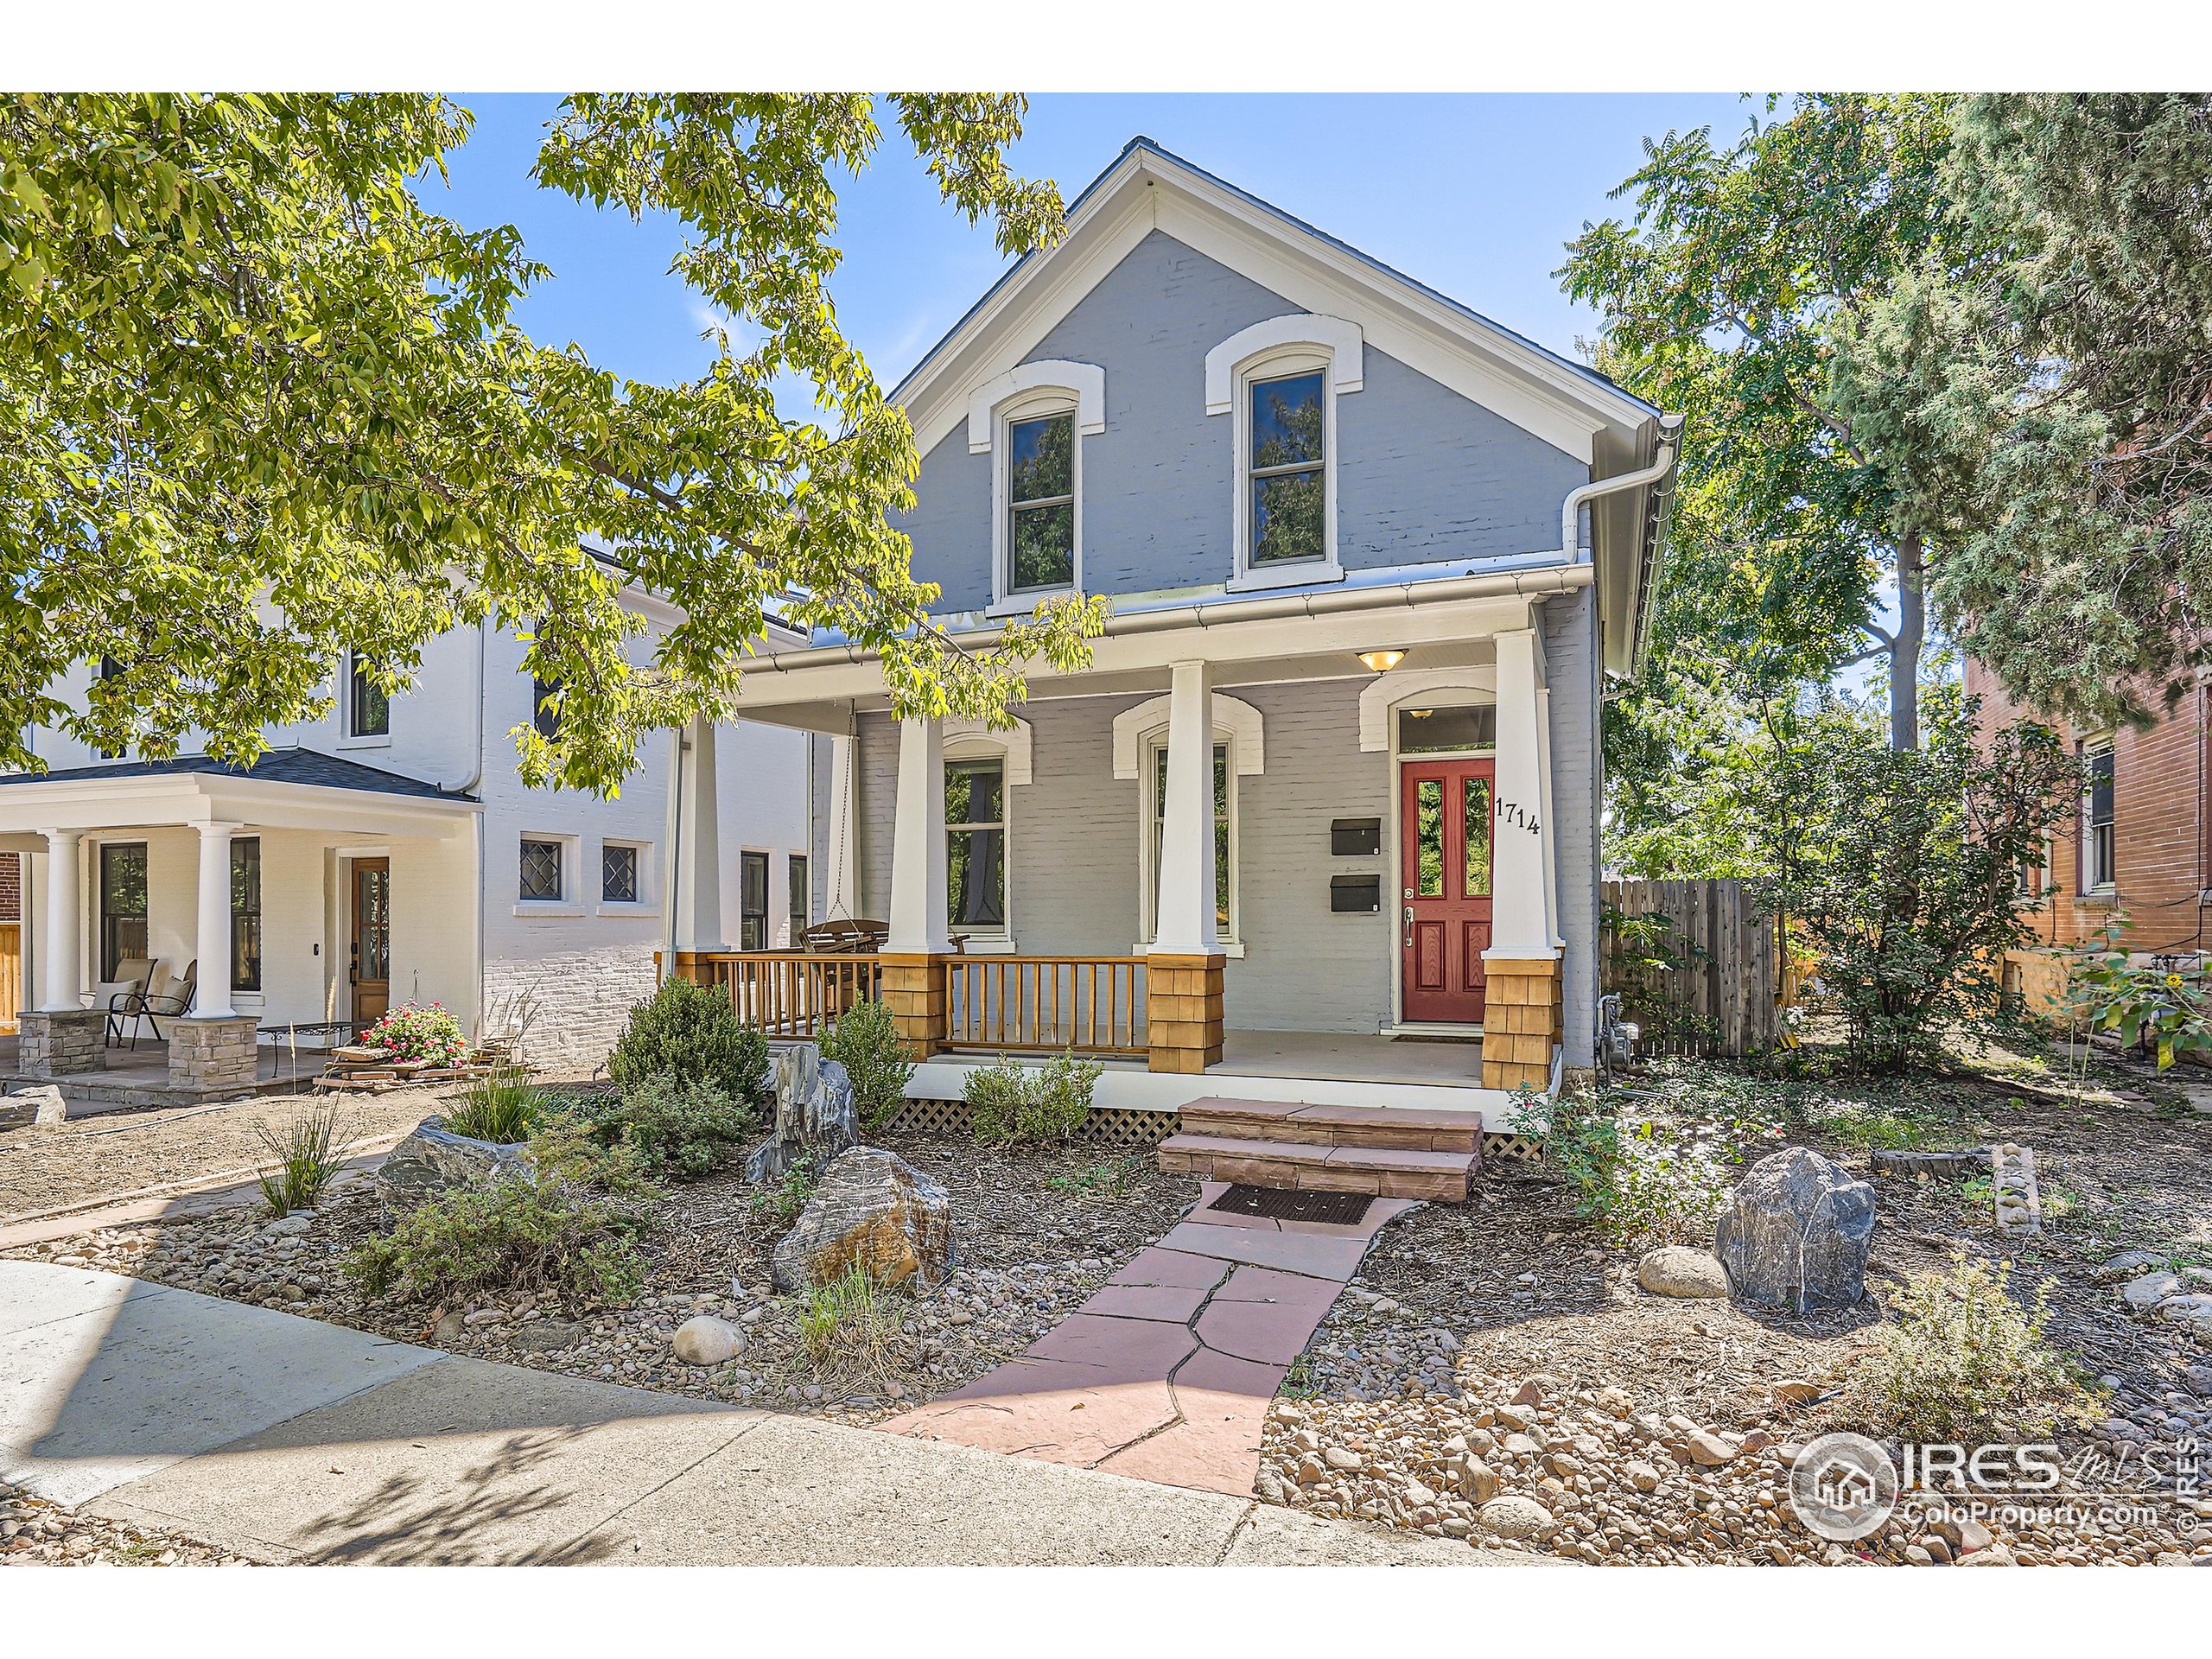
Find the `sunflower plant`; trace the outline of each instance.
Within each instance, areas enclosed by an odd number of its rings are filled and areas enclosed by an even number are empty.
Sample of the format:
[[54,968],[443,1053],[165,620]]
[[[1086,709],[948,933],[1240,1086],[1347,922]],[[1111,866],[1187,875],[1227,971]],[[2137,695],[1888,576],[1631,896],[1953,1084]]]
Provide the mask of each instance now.
[[2154,959],[2140,960],[2121,944],[2126,918],[2116,914],[2077,955],[2070,978],[2069,1015],[2092,1031],[2109,1031],[2155,1052],[2158,1068],[2165,1071],[2184,1052],[2212,1051],[2212,1016],[2201,969],[2184,969]]

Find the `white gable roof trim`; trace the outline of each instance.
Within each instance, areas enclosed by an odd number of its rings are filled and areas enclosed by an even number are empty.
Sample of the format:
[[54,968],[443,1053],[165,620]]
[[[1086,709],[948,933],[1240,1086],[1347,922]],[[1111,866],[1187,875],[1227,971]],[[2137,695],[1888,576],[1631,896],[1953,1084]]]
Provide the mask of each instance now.
[[1601,433],[1620,440],[1641,434],[1658,411],[1627,392],[1140,138],[1082,194],[1069,212],[1066,237],[1058,246],[1019,261],[897,387],[892,397],[907,410],[925,454],[961,423],[971,391],[1019,365],[1066,314],[1155,228],[1255,281],[1306,311],[1358,326],[1365,341],[1586,463],[1593,460]]

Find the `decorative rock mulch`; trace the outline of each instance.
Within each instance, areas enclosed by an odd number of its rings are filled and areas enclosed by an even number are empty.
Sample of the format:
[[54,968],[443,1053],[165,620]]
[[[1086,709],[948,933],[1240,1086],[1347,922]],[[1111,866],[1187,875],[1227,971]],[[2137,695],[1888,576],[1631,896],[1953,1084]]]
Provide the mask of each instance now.
[[[283,1310],[490,1360],[868,1425],[988,1372],[1073,1312],[1123,1260],[1172,1226],[1196,1193],[1196,1183],[1087,1148],[999,1153],[958,1143],[892,1139],[886,1143],[950,1191],[957,1234],[954,1274],[938,1292],[913,1299],[893,1344],[899,1369],[881,1395],[828,1391],[812,1379],[798,1333],[804,1299],[770,1290],[769,1254],[787,1228],[756,1205],[760,1191],[731,1174],[670,1185],[663,1207],[666,1225],[650,1243],[645,1292],[632,1307],[575,1312],[522,1298],[486,1300],[440,1311],[367,1300],[340,1271],[350,1244],[385,1224],[379,1200],[367,1182],[328,1196],[321,1211],[273,1222],[255,1205],[167,1224],[149,1224],[67,1238],[0,1254],[111,1271]],[[734,1325],[742,1348],[722,1364],[686,1365],[673,1351],[677,1328],[700,1314]]]
[[68,1510],[0,1480],[0,1566],[147,1565],[151,1566],[251,1565],[245,1558],[174,1533]]

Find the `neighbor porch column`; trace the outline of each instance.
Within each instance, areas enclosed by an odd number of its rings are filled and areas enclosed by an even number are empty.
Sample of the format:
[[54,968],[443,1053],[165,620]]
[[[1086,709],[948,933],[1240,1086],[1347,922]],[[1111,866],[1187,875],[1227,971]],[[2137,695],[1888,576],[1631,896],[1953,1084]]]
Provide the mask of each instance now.
[[240,825],[230,823],[201,823],[196,825],[200,836],[195,952],[199,966],[194,1018],[226,1019],[235,1016],[232,1004],[232,919],[231,882],[232,836]]
[[942,721],[931,717],[901,721],[887,938],[883,949],[885,1001],[910,1049],[918,1058],[933,1052],[944,1037],[945,972],[942,957],[950,950]]
[[33,902],[33,921],[43,923],[43,935],[36,964],[41,975],[36,999],[27,996],[18,1022],[17,1070],[28,1078],[57,1077],[98,1070],[107,1010],[82,1006],[79,946],[81,874],[80,861],[81,832],[74,830],[42,830],[48,851],[35,860],[45,875]]
[[672,871],[672,972],[702,982],[712,976],[698,959],[729,950],[723,935],[716,759],[716,721],[704,715],[693,717],[677,743],[675,855]]
[[82,878],[80,865],[81,831],[72,830],[43,830],[48,851],[44,861],[46,884],[38,901],[44,922],[41,993],[37,1007],[43,1012],[74,1012],[82,1008],[79,950]]
[[1548,868],[1550,810],[1541,642],[1534,627],[1495,635],[1497,709],[1491,944],[1483,954],[1486,983],[1483,1067],[1484,1086],[1501,1089],[1547,1087],[1560,1003],[1560,970]]
[[238,1014],[232,1005],[232,845],[238,823],[211,822],[195,824],[200,836],[194,954],[198,965],[195,1002],[188,1017],[174,1020],[168,1025],[169,1088],[207,1095],[251,1088],[257,1079],[256,1017]]
[[1155,925],[1146,964],[1148,1069],[1157,1071],[1197,1073],[1221,1058],[1225,957],[1220,949],[1217,926],[1212,720],[1207,664],[1200,658],[1173,663]]

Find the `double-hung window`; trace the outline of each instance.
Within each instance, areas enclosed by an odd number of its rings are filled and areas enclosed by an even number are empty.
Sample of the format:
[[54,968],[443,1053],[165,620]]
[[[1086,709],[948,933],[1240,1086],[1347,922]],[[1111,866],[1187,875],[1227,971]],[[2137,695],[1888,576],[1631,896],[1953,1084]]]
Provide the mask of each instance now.
[[532,673],[532,723],[537,734],[550,742],[556,740],[560,733],[563,682],[556,678],[550,679]]
[[1012,421],[1007,424],[1007,565],[1006,588],[1010,595],[1072,587],[1076,570],[1075,414],[1065,411]]
[[259,992],[262,986],[262,893],[261,842],[258,837],[234,837],[231,846],[232,959],[231,986],[236,991]]
[[[1236,891],[1233,779],[1229,745],[1216,743],[1212,753],[1212,818],[1215,861],[1214,876],[1217,937],[1224,942],[1236,939],[1234,894]],[[1165,740],[1154,743],[1151,749],[1149,837],[1150,856],[1147,933],[1158,912],[1158,892],[1164,836],[1168,753]]]
[[945,767],[945,810],[950,926],[955,932],[1001,931],[1006,928],[1006,830],[1003,760],[991,759],[949,760]]
[[388,736],[390,733],[390,708],[388,694],[372,678],[368,660],[358,652],[348,652],[347,734],[356,738]]
[[121,962],[148,957],[148,849],[144,842],[101,844],[99,854],[100,979],[108,982],[115,980]]
[[740,854],[741,927],[740,949],[756,952],[767,949],[769,874],[769,855],[766,852],[746,851]]
[[1247,560],[1255,568],[1327,558],[1325,373],[1314,371],[1274,378],[1255,380],[1249,385]]
[[2112,892],[2116,886],[2114,741],[2108,735],[2087,741],[2082,748],[2088,779],[2084,798],[2082,868],[2082,890],[2086,893]]

